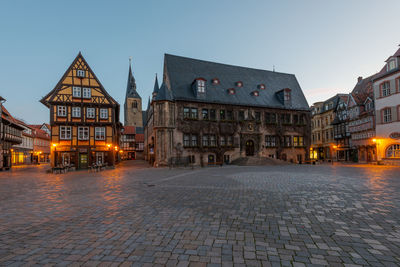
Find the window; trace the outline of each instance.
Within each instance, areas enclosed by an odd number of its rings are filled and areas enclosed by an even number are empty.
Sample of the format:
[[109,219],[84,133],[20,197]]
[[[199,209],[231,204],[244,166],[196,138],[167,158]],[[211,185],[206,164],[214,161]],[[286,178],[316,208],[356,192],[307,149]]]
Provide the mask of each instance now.
[[235,93],[235,89],[234,88],[230,88],[229,90],[228,88],[228,92],[230,95],[234,95]]
[[293,139],[293,145],[296,147],[300,147],[304,146],[304,140],[302,136],[294,136]]
[[238,119],[241,121],[243,121],[245,119],[244,116],[244,111],[239,111],[238,115]]
[[67,111],[67,110],[66,106],[57,106],[57,115],[61,117],[66,117]]
[[385,108],[387,109],[383,109],[383,121],[384,123],[388,123],[392,121],[392,115],[391,108]]
[[242,87],[243,85],[244,84],[240,81],[236,82],[236,84],[237,87]]
[[391,145],[387,148],[386,153],[386,157],[389,158],[400,158],[400,144],[395,144]]
[[381,84],[381,97],[385,97],[390,95],[390,83],[391,82],[387,81]]
[[267,113],[269,112],[265,113],[265,120],[267,124],[275,124],[276,122],[276,114],[274,113]]
[[184,107],[184,118],[190,118],[190,108]]
[[265,85],[264,84],[260,84],[259,87],[259,89],[264,90],[265,89]]
[[291,97],[291,93],[290,89],[285,89],[284,92],[284,99],[285,103],[286,101],[290,101]]
[[133,101],[135,102],[132,102],[132,108],[136,108],[135,109],[139,106],[138,105],[137,101]]
[[191,116],[189,116],[193,119],[198,119],[198,113],[197,108],[191,108]]
[[185,147],[189,147],[190,145],[190,135],[188,134],[184,134],[183,137],[183,146]]
[[257,122],[261,121],[261,114],[262,113],[258,112],[253,113],[255,114],[255,119]]
[[86,76],[86,72],[83,70],[79,70],[78,68],[77,73],[77,77],[85,78],[84,77]]
[[267,135],[265,137],[265,146],[268,147],[276,147],[276,138],[275,136]]
[[220,146],[226,146],[226,137],[225,136],[221,136],[220,139]]
[[203,109],[202,112],[202,119],[204,120],[208,120],[209,119],[208,110],[209,109]]
[[214,135],[210,135],[209,138],[210,143],[209,141],[209,143],[211,147],[216,147],[216,136]]
[[74,85],[73,90],[73,97],[75,97],[80,98],[81,96],[81,87],[75,87]]
[[100,110],[100,118],[103,119],[108,119],[108,109],[102,108]]
[[195,155],[190,155],[188,156],[189,158],[189,163],[195,163]]
[[197,147],[198,145],[197,139],[197,135],[191,135],[191,146],[193,147]]
[[388,71],[390,71],[396,68],[396,61],[397,60],[393,59],[389,61],[388,64]]
[[63,140],[70,140],[71,138],[71,127],[69,126],[60,126],[60,139]]
[[205,93],[205,81],[203,80],[197,80],[197,88],[199,93]]
[[212,80],[213,85],[214,84],[219,84],[219,79],[215,78]]
[[233,146],[233,136],[228,136],[227,139],[227,145],[229,146]]
[[105,140],[105,127],[95,127],[95,140]]
[[233,119],[233,114],[232,110],[227,110],[226,115],[226,119],[230,121],[234,120]]
[[209,110],[210,114],[209,113],[210,116],[210,120],[216,120],[216,113],[215,109],[211,109]]
[[208,136],[209,135],[203,135],[202,138],[202,145],[203,147],[207,147],[209,144],[208,139],[209,141]]
[[88,106],[87,110],[87,114],[86,114],[87,116],[85,117],[90,118],[95,118],[95,108],[89,108]]
[[91,98],[91,88],[83,88],[83,90],[82,94],[83,98]]
[[292,143],[291,145],[292,142],[290,141],[292,140],[291,136],[284,136],[284,141],[283,139],[284,143],[284,146],[287,147],[291,147]]
[[80,118],[81,116],[81,108],[79,107],[72,107],[72,117],[76,118]]
[[281,114],[281,123],[286,124],[291,124],[291,114]]
[[257,91],[253,91],[252,94],[254,96],[259,96],[259,92]]
[[295,125],[299,124],[299,116],[295,114],[293,116],[293,124],[297,124]]
[[225,114],[225,110],[220,110],[220,120],[225,120],[226,119]]
[[78,127],[78,140],[88,140],[89,138],[89,127]]

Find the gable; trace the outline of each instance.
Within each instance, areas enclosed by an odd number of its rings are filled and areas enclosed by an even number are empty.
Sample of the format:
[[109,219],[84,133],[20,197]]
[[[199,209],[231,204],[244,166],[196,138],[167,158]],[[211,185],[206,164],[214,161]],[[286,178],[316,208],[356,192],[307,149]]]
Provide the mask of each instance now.
[[[51,103],[55,104],[69,102],[79,102],[114,105],[119,105],[106,91],[81,54],[80,52],[73,62],[64,74],[53,90],[40,101],[48,107]],[[73,87],[84,89],[82,88],[90,88],[91,94],[91,98],[73,98]]]

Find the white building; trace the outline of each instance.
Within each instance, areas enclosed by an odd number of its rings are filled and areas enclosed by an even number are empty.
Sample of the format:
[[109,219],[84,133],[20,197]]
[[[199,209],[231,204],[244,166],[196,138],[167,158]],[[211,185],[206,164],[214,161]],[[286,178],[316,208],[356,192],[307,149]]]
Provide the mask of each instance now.
[[377,146],[377,151],[378,161],[381,161],[386,164],[400,165],[400,70],[399,66],[400,60],[400,49],[398,49],[395,54],[388,58],[384,67],[375,78],[373,83],[376,114],[376,137],[375,141]]

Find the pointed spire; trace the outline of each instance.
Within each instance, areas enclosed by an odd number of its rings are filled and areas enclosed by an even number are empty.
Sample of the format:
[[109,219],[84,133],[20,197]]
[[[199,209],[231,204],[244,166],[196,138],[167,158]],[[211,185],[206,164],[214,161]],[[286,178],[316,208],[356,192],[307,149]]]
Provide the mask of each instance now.
[[159,85],[157,76],[157,72],[156,74],[155,81],[153,92],[153,95],[155,93],[156,95],[159,91]]
[[132,73],[131,60],[131,56],[129,59],[130,64],[129,65],[129,71],[127,84],[126,95],[127,99],[128,97],[135,98],[141,98],[137,92],[136,88],[136,84],[135,79]]

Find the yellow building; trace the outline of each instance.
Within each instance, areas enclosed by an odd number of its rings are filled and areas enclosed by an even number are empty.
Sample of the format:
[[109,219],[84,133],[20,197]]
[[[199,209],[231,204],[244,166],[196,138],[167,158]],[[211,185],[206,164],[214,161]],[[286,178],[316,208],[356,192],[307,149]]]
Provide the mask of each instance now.
[[121,126],[119,119],[120,106],[106,91],[93,72],[81,54],[80,52],[52,91],[40,101],[50,109],[51,141],[51,160],[52,166],[70,166],[78,168],[87,168],[94,165],[104,165],[113,166],[117,158],[119,147],[119,138]]

